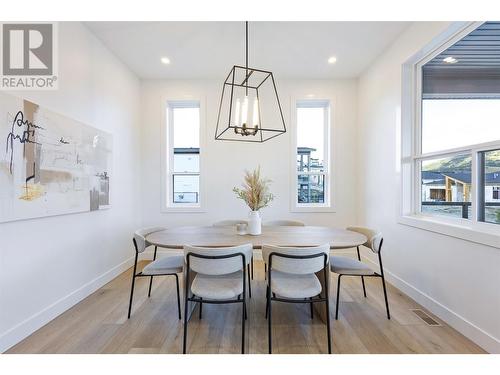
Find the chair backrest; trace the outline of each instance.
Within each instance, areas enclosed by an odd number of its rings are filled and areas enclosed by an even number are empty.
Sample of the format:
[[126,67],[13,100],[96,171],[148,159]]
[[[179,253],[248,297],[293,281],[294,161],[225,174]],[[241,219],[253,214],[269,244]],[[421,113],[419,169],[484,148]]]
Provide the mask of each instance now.
[[167,228],[161,227],[149,227],[147,228],[143,228],[136,231],[135,230],[134,237],[137,252],[141,253],[144,252],[147,247],[151,245],[151,244],[147,242],[146,237],[147,235],[164,230]]
[[238,224],[243,223],[247,223],[247,220],[223,220],[221,221],[220,221],[213,223],[213,226],[235,226]]
[[305,223],[299,221],[289,220],[275,220],[273,221],[269,221],[264,223],[263,225],[268,226],[305,226]]
[[[223,275],[228,274],[242,270],[243,267],[250,262],[253,250],[253,245],[251,244],[238,245],[240,246],[211,248],[203,247],[198,247],[187,245],[184,246],[184,254],[186,258],[186,262],[188,262],[188,254],[192,254],[189,258],[189,268],[195,272],[207,275]],[[198,257],[197,255],[205,257],[215,256],[213,257],[232,256],[230,257],[220,259],[210,259]],[[243,265],[241,256],[237,256],[241,252],[245,258],[245,262]]]
[[[326,263],[328,264],[329,253],[330,247],[328,243],[323,245],[314,247],[283,247],[268,245],[264,245],[262,248],[262,253],[264,261],[269,265],[270,264],[272,270],[294,274],[309,274],[317,272],[321,270],[325,267],[325,255],[326,257]],[[300,259],[286,257],[289,256],[309,256],[317,254],[321,254],[321,256]],[[272,253],[272,258],[270,262],[270,259]]]
[[371,249],[375,253],[379,253],[381,249],[383,240],[382,233],[376,230],[364,227],[348,227],[347,230],[353,231],[364,235],[367,237],[367,241],[363,245]]

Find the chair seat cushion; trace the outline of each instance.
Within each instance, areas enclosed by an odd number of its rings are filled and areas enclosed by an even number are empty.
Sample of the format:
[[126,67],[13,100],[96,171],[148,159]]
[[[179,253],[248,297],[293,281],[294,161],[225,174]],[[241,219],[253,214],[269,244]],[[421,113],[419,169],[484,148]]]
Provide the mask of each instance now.
[[183,255],[169,255],[158,259],[152,262],[145,266],[142,272],[143,275],[151,275],[170,274],[179,273],[183,271],[184,259]]
[[336,256],[331,256],[330,259],[331,271],[338,274],[355,275],[373,275],[374,271],[369,267],[363,263],[353,258]]
[[239,271],[234,273],[223,275],[211,275],[197,274],[194,279],[191,286],[191,290],[193,294],[204,299],[221,300],[233,299],[243,293],[243,271]]
[[271,280],[271,291],[277,295],[285,298],[298,299],[314,297],[320,294],[322,290],[320,282],[315,274],[309,274],[301,275],[293,274],[277,271],[272,271]]

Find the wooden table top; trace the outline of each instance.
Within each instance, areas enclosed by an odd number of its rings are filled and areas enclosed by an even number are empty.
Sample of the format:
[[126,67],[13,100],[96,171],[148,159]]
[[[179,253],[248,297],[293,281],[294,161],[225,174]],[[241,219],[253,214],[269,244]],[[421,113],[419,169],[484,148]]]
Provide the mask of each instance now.
[[256,236],[248,235],[238,235],[235,226],[187,226],[185,227],[175,227],[151,234],[146,237],[147,241],[153,245],[168,248],[181,248],[186,244],[197,246],[215,247],[232,246],[248,243],[252,243],[255,249],[261,248],[263,244],[286,246],[316,246],[329,243],[331,249],[338,249],[355,247],[366,242],[367,238],[361,234],[343,229],[327,227],[313,226],[263,226],[261,235]]

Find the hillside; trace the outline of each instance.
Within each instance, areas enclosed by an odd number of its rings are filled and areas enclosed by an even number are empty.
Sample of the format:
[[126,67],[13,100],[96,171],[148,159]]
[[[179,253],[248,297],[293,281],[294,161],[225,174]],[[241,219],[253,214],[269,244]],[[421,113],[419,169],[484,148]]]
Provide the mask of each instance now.
[[[461,155],[455,157],[438,160],[425,165],[425,171],[442,172],[451,172],[470,171],[471,167],[471,156],[465,155]],[[486,167],[486,173],[495,172],[500,171],[500,150],[495,150],[497,151],[489,152],[485,161]]]

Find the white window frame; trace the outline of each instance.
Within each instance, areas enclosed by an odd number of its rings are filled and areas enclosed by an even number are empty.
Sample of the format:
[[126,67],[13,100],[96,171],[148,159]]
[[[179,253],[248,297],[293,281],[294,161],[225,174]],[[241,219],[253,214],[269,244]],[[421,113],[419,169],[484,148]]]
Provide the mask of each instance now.
[[[334,184],[336,181],[333,155],[334,125],[335,102],[334,98],[291,97],[291,138],[291,165],[290,173],[291,179],[290,184],[291,188],[290,197],[290,212],[335,212],[335,196],[336,188]],[[301,172],[297,171],[297,105],[301,102],[310,102],[312,106],[325,107],[324,136],[324,148],[325,152],[324,161],[324,172],[320,173],[314,172]],[[315,175],[324,174],[325,192],[325,203],[297,203],[297,197],[298,193],[297,182],[298,176],[306,174]]]
[[[162,98],[162,114],[161,137],[162,141],[161,150],[161,212],[198,213],[205,212],[205,192],[204,159],[203,155],[205,146],[205,111],[205,102],[201,98],[178,98]],[[190,108],[199,106],[199,116],[200,120],[199,129],[199,189],[200,189],[198,203],[175,203],[173,200],[173,169],[174,163],[173,140],[173,113],[172,108]],[[177,175],[184,173],[174,173]],[[193,173],[187,173],[188,176]]]
[[[401,200],[399,208],[399,223],[475,242],[500,248],[500,233],[498,224],[477,221],[478,177],[478,163],[477,156],[479,152],[491,150],[500,148],[500,141],[489,142],[422,154],[421,150],[422,132],[421,116],[422,100],[422,66],[468,34],[482,24],[482,22],[455,22],[449,28],[403,64],[402,79],[401,163],[399,167],[400,175]],[[421,162],[426,160],[452,156],[466,153],[471,153],[471,215],[470,219],[452,218],[434,215],[426,215],[421,212]]]

